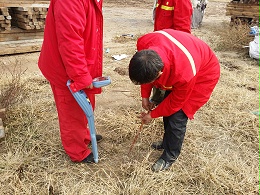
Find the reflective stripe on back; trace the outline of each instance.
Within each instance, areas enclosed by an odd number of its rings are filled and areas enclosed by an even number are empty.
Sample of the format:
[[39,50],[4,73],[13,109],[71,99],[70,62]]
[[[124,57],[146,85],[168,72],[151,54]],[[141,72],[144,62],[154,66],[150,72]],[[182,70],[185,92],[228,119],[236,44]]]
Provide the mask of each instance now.
[[172,41],[178,48],[179,46],[179,49],[181,49],[187,57],[190,63],[193,73],[194,77],[196,74],[196,68],[194,60],[192,56],[188,50],[177,40],[169,34],[167,32],[163,31],[156,31],[153,33],[158,33],[162,34]]

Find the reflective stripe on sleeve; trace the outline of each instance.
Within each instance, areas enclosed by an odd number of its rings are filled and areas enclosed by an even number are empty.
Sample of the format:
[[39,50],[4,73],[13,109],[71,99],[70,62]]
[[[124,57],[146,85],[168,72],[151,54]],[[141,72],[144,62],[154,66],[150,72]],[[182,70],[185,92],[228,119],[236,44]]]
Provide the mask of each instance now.
[[[172,7],[164,5],[162,5],[160,6],[162,10],[170,11],[174,10],[174,9],[173,5]],[[159,7],[159,5],[157,2],[156,7]]]
[[174,7],[167,6],[163,5],[161,5],[161,9],[164,10],[170,11],[174,10]]

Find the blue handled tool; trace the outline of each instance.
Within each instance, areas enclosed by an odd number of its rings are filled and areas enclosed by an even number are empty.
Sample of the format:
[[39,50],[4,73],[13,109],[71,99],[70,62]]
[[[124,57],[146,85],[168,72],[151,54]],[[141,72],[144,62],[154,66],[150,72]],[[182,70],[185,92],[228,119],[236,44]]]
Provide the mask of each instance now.
[[[82,90],[81,90],[77,92],[73,92],[70,88],[71,81],[69,79],[67,82],[67,85],[69,89],[73,96],[84,112],[87,118],[90,131],[92,147],[92,151],[94,158],[95,163],[98,163],[98,151],[96,137],[96,133],[94,121],[94,116],[92,107],[90,101],[87,96],[85,92]],[[93,80],[93,85],[95,88],[99,88],[110,84],[111,82],[110,77],[98,77],[94,79]]]

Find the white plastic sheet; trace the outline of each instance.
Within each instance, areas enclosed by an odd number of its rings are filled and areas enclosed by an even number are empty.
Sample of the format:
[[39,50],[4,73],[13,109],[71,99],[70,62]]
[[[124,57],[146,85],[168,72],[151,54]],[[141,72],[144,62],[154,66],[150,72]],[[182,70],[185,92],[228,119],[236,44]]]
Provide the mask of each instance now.
[[255,36],[254,40],[249,43],[249,55],[250,57],[255,59],[259,59],[259,35],[257,36]]

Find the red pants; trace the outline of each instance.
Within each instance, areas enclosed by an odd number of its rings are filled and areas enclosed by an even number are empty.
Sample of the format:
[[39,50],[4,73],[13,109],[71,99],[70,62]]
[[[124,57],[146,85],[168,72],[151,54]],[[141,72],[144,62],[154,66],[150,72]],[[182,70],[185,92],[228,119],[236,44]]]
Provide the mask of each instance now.
[[[92,151],[87,147],[91,140],[89,130],[87,127],[88,122],[85,114],[72,95],[69,89],[61,89],[51,84],[52,89],[55,101],[58,114],[59,123],[60,129],[60,133],[62,144],[66,153],[68,154],[72,161],[80,162],[89,155]],[[94,111],[95,105],[95,94],[90,94],[86,92]]]

